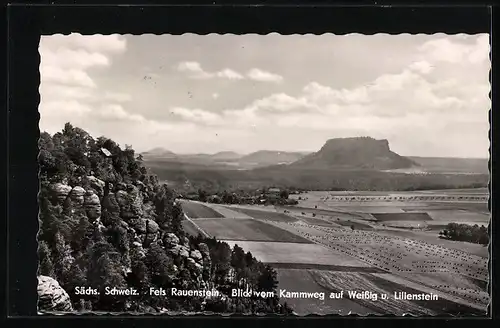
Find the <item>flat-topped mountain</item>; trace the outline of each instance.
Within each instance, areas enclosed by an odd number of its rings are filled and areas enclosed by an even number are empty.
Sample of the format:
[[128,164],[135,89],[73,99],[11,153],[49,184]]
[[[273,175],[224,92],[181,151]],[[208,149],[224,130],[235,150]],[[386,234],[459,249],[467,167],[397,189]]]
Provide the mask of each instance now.
[[401,156],[390,150],[389,144],[388,140],[377,140],[370,137],[357,137],[353,138],[337,138],[328,140],[319,151],[308,155],[291,164],[289,167],[305,169],[326,169],[330,168],[361,169],[388,170],[392,169],[407,168],[419,165],[408,158]]
[[147,151],[140,154],[144,156],[144,157],[149,158],[175,158],[178,156],[173,152],[161,147],[157,147]]

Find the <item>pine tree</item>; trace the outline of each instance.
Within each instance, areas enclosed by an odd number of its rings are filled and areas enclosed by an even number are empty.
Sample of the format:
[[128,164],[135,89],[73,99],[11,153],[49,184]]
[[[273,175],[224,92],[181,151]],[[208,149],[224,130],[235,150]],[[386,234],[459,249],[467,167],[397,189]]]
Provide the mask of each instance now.
[[153,243],[149,249],[146,255],[144,262],[149,271],[149,275],[153,284],[159,287],[163,287],[167,288],[171,287],[172,281],[173,264],[172,260],[166,253],[164,249],[155,243]]
[[267,291],[271,291],[275,292],[278,285],[277,274],[275,270],[270,266],[266,265],[264,270],[261,274],[258,281],[258,286],[259,290]]
[[55,273],[58,278],[62,280],[66,276],[69,271],[74,260],[70,246],[67,243],[61,233],[56,233],[55,238],[55,245],[53,255],[54,261],[54,265]]
[[51,257],[51,253],[49,248],[46,242],[42,240],[43,241],[39,241],[38,248],[39,265],[38,274],[40,275],[49,276],[55,278],[54,270],[54,266]]

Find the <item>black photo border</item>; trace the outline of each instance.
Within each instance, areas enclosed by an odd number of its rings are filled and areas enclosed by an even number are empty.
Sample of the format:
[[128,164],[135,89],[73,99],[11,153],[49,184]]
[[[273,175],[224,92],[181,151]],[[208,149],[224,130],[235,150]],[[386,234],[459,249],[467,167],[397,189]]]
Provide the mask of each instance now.
[[[59,325],[84,324],[87,319],[93,319],[91,324],[107,325],[109,319],[115,324],[128,326],[173,324],[190,326],[207,324],[214,325],[310,325],[339,324],[346,325],[373,324],[372,320],[406,320],[395,325],[417,324],[414,318],[322,316],[292,317],[267,316],[263,317],[239,317],[202,316],[190,317],[106,315],[64,315],[57,318],[37,315],[37,284],[36,273],[38,265],[36,237],[38,230],[38,165],[39,112],[40,57],[38,51],[40,35],[79,33],[84,34],[146,34],[221,33],[244,34],[249,33],[266,34],[274,32],[285,34],[361,33],[365,34],[436,33],[458,34],[490,33],[492,46],[491,58],[495,58],[494,16],[499,10],[479,1],[465,6],[464,1],[454,1],[454,5],[429,6],[417,5],[381,5],[383,1],[351,1],[342,7],[328,5],[325,1],[317,1],[315,5],[274,4],[250,5],[225,5],[211,1],[206,4],[160,6],[149,0],[140,5],[119,6],[111,5],[87,5],[82,1],[47,1],[48,5],[30,5],[12,4],[7,7],[7,98],[6,115],[7,207],[4,233],[6,237],[6,317],[17,324],[40,324],[54,327]],[[491,226],[490,259],[491,293],[490,317],[498,317],[499,311],[494,301],[498,292],[494,282],[498,267],[493,250],[495,236],[499,234],[500,224]],[[490,166],[490,208],[493,222],[495,175],[491,174],[495,166],[494,117],[490,112],[491,127]],[[489,317],[467,318],[435,318],[422,318],[425,325],[470,324],[472,320],[481,320],[482,326]],[[494,81],[495,63],[493,59],[489,82]],[[492,84],[492,110],[497,97]],[[354,4],[376,4],[380,6],[353,6]]]

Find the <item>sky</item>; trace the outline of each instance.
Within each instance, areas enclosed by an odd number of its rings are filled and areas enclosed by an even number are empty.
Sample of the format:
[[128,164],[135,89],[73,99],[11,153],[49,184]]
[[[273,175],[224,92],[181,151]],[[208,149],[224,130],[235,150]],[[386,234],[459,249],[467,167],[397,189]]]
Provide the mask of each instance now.
[[195,35],[82,35],[78,34],[42,36],[39,49],[41,55],[40,116],[40,130],[52,133],[61,131],[66,121],[86,130],[94,137],[105,136],[114,140],[122,146],[130,145],[139,153],[159,146],[177,153],[213,153],[221,151],[235,151],[243,154],[259,150],[316,151],[330,138],[366,136],[388,140],[392,150],[404,156],[453,157],[488,157],[489,134],[490,84],[489,35],[404,34],[288,35],[273,34],[264,35]]

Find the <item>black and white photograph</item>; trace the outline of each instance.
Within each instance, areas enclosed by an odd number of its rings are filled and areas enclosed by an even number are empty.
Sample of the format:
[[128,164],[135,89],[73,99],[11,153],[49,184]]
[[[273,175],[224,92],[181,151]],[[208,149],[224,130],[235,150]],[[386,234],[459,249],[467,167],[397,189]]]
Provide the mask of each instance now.
[[489,190],[490,34],[297,34],[289,35],[273,34],[91,35],[73,34],[43,35],[40,40],[40,125],[39,153],[38,314],[126,313],[168,315],[227,314],[304,316],[309,315],[486,316],[490,297],[489,254],[490,232]]

